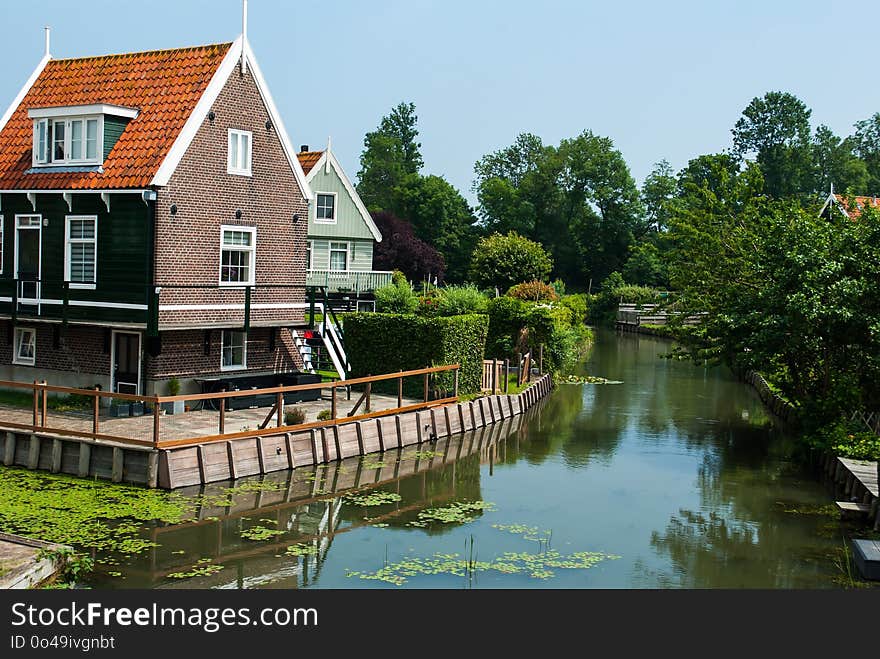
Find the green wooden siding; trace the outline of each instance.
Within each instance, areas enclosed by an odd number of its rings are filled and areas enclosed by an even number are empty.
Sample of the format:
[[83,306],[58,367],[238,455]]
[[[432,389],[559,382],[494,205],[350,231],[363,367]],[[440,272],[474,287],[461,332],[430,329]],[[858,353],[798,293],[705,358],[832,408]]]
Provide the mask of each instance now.
[[[325,166],[321,166],[311,179],[309,184],[316,197],[310,204],[308,235],[316,237],[374,240],[373,236],[341,180],[332,166],[327,174]],[[316,212],[317,195],[323,193],[336,193],[336,222],[332,224],[315,222]]]
[[[95,215],[98,219],[96,271],[96,290],[74,289],[69,290],[69,300],[101,303],[146,304],[148,289],[148,254],[151,239],[149,211],[139,194],[110,194],[110,213],[98,194],[73,194],[71,211],[60,194],[37,194],[36,212],[23,193],[2,193],[3,237],[3,271],[0,277],[0,297],[11,297],[14,287],[15,215],[41,215],[43,220],[41,231],[41,299],[63,300],[65,233],[65,215]],[[102,307],[68,306],[68,319],[144,323],[147,311]],[[59,318],[62,311],[61,305],[47,304],[41,308],[41,316]],[[11,314],[11,303],[0,301],[0,314]]]
[[[349,240],[335,239],[331,242],[347,242],[349,246],[348,271],[372,271],[373,251],[373,240]],[[308,236],[312,246],[312,255],[311,270],[324,270],[329,269],[329,253],[331,240],[313,236]]]
[[104,120],[103,162],[106,160],[110,152],[120,137],[128,123],[129,119],[105,115]]

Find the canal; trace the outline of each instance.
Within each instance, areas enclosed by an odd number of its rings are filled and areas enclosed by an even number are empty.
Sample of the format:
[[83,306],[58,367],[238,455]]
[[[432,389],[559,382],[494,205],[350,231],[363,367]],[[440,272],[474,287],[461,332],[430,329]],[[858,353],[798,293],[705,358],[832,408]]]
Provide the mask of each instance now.
[[843,534],[830,490],[792,458],[793,442],[773,427],[755,394],[725,370],[662,358],[671,345],[656,338],[600,332],[581,372],[622,382],[604,385],[561,385],[521,422],[480,437],[469,436],[446,443],[266,477],[229,491],[229,483],[182,493],[194,503],[189,521],[178,525],[144,524],[139,536],[158,546],[101,564],[91,578],[92,587],[461,588],[821,588],[848,585]]

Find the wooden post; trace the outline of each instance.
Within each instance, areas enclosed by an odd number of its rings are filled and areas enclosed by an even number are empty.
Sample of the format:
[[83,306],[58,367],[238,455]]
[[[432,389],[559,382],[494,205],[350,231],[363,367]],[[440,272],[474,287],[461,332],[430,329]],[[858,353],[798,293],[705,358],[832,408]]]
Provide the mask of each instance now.
[[506,358],[504,361],[504,393],[507,394],[509,393],[509,380],[510,364],[510,360]]
[[95,386],[95,392],[93,400],[93,425],[92,430],[93,434],[97,435],[99,431],[99,410],[100,398],[98,395],[99,388]]
[[154,448],[158,448],[160,437],[160,405],[158,396],[154,396],[153,401],[153,444]]
[[[424,377],[424,402],[428,403],[429,397],[429,374],[425,372]],[[428,368],[427,366],[424,368]]]
[[283,392],[278,392],[276,396],[277,416],[277,427],[283,427],[284,407],[284,397]]
[[[225,434],[225,425],[226,397],[220,399],[219,422],[218,434]],[[224,388],[220,391],[225,393],[226,389]]]
[[522,365],[520,353],[517,351],[515,354],[515,362],[517,366],[517,387],[521,386],[522,372]]
[[402,407],[403,391],[403,378],[398,376],[397,381],[398,386],[397,403],[398,408]]
[[[331,414],[331,418],[335,420],[337,417],[337,387],[333,386],[332,389]],[[335,385],[335,380],[333,384]]]
[[36,379],[33,382],[33,414],[32,425],[37,428],[39,417],[39,394],[38,387],[39,383]]
[[44,380],[42,383],[43,388],[41,392],[41,427],[46,427],[47,423],[47,391],[45,388],[48,383]]
[[454,370],[454,395],[457,400],[459,393],[459,377],[460,367]]
[[543,367],[543,357],[544,345],[543,343],[539,345],[539,365],[538,363],[539,376],[542,376],[544,374]]
[[372,383],[368,382],[366,385],[365,396],[366,396],[365,401],[366,405],[365,410],[368,413],[372,411],[371,406],[371,387]]
[[492,371],[491,386],[492,390],[491,392],[493,395],[497,393],[498,389],[497,374],[498,376],[498,360],[493,358],[492,363]]

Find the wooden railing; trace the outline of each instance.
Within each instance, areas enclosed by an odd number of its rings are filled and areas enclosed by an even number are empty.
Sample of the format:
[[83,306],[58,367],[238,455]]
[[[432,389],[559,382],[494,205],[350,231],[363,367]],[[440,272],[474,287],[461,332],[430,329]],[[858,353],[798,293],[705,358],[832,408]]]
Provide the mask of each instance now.
[[507,393],[509,386],[509,380],[510,364],[508,359],[502,360],[492,359],[494,360],[483,360],[481,383],[481,391],[493,394],[500,393]]
[[[460,364],[454,364],[338,381],[243,390],[169,396],[146,396],[58,386],[36,381],[32,383],[0,381],[0,389],[29,392],[32,399],[32,408],[0,409],[0,428],[79,437],[96,441],[110,441],[159,449],[277,433],[296,431],[332,425],[343,419],[347,422],[373,418],[457,402]],[[162,405],[180,401],[191,403],[209,403],[211,409],[217,412],[216,432],[189,433],[184,429],[174,431],[177,436],[163,437],[163,424],[175,423],[180,415],[165,416]],[[330,419],[287,426],[284,418],[285,394],[330,388]],[[226,424],[231,398],[274,396],[274,403],[258,428],[226,433]],[[375,383],[397,380],[397,407],[371,412],[372,387]],[[111,399],[142,407],[143,416],[130,419],[120,418],[113,420],[108,414],[108,405],[101,405],[102,399]],[[406,378],[422,378],[423,401],[404,405],[403,383]],[[445,390],[442,397],[432,397],[431,378],[449,371],[453,371],[453,389],[451,397]],[[339,413],[342,400],[339,390],[363,386],[364,390],[352,409],[343,414]],[[67,396],[57,402],[76,400],[81,403],[75,408],[49,405],[48,393]],[[111,431],[101,430],[108,422],[112,423]],[[271,431],[266,430],[274,419]],[[365,410],[358,414],[362,404]]]

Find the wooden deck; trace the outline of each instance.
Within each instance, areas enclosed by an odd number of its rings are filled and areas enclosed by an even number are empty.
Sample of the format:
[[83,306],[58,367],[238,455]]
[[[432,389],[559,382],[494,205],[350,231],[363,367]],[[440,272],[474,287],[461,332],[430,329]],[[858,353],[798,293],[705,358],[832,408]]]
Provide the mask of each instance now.
[[829,455],[824,462],[824,470],[840,487],[845,498],[837,503],[842,512],[849,514],[867,514],[874,525],[874,530],[880,530],[880,484],[878,484],[878,462],[848,459]]

